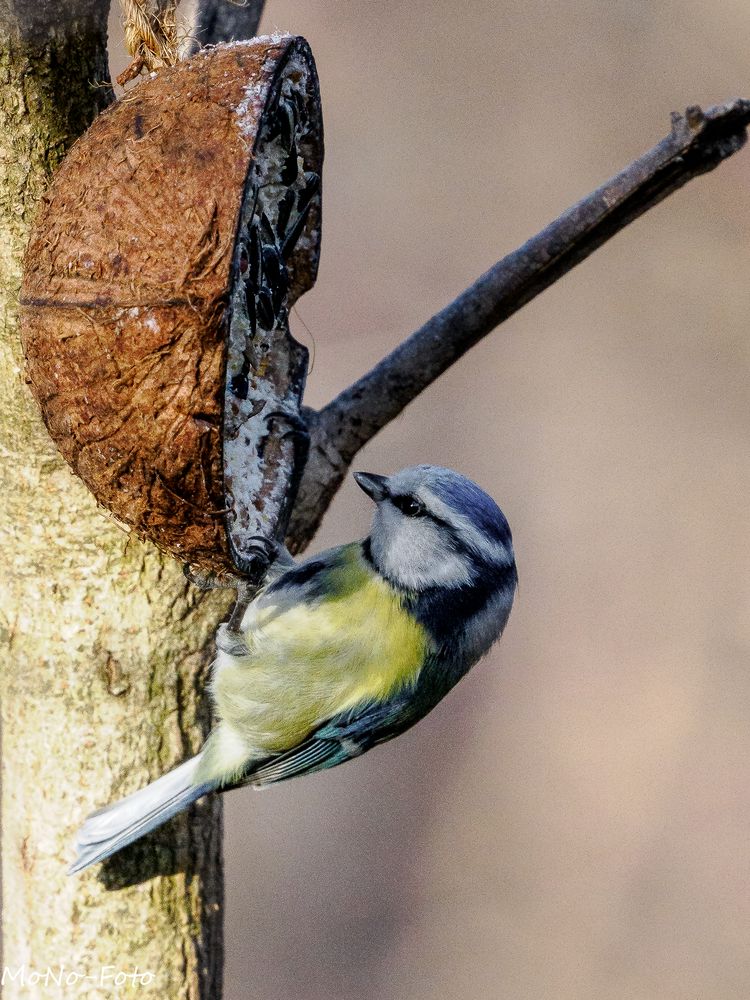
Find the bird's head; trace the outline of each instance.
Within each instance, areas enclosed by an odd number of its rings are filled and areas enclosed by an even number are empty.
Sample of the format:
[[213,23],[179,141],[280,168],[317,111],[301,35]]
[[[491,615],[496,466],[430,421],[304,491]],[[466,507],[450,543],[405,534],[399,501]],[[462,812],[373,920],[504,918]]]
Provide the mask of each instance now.
[[367,473],[354,473],[357,483],[376,503],[369,541],[372,560],[383,576],[404,589],[419,591],[434,587],[459,587],[472,585],[485,574],[509,569],[515,564],[511,534],[506,518],[493,499],[470,480],[452,470],[437,466],[419,465],[404,469],[388,477]]

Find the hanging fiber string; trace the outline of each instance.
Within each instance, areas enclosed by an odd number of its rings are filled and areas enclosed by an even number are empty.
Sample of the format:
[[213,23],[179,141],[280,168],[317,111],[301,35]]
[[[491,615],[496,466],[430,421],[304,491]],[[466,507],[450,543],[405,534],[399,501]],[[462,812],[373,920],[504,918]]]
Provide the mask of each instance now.
[[176,63],[179,58],[179,45],[176,10],[179,0],[120,0],[126,48],[134,61],[118,76],[117,81],[121,86],[133,79],[143,71],[150,72]]

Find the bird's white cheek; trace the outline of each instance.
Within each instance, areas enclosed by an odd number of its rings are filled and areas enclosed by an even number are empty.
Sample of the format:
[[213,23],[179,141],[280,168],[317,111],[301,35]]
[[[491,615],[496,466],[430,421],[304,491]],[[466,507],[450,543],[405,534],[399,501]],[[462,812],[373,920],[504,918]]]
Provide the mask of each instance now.
[[373,521],[371,540],[372,553],[376,563],[384,574],[404,587],[417,590],[436,585],[455,586],[470,583],[472,578],[470,568],[465,560],[453,550],[448,539],[443,536],[435,523],[427,518],[407,518],[385,505],[378,510]]

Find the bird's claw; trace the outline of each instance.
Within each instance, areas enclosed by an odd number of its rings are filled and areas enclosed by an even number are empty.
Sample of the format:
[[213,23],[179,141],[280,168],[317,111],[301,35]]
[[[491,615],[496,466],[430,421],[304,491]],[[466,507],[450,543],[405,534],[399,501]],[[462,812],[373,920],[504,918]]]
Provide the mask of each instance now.
[[287,424],[288,429],[284,434],[298,437],[309,438],[309,431],[307,423],[299,411],[292,409],[276,409],[264,415],[264,420],[268,426],[274,421],[279,421]]
[[279,548],[278,543],[260,535],[256,535],[242,542],[242,552],[234,551],[234,561],[243,574],[243,579],[237,580],[232,584],[239,590],[239,585],[244,582],[249,584],[257,590],[263,582],[269,568],[277,557]]
[[183,573],[186,579],[198,589],[204,592],[216,589],[233,589],[237,587],[239,578],[229,573],[223,573],[203,570],[193,564],[183,564]]
[[215,642],[217,650],[235,658],[249,655],[249,649],[242,634],[230,627],[230,623],[222,623],[218,628],[216,633]]

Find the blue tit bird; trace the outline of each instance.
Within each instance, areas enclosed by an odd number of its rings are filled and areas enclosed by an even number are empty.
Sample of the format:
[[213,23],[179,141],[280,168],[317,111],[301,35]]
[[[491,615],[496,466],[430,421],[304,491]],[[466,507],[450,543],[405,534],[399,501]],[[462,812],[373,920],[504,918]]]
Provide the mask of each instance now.
[[276,573],[247,607],[238,634],[220,626],[210,689],[217,723],[200,753],[145,788],[88,817],[78,834],[74,873],[109,856],[160,825],[207,793],[248,785],[259,787],[339,765],[404,732],[429,712],[501,635],[509,616],[518,580],[509,525],[496,503],[474,483],[452,470],[421,464],[389,476],[355,472],[356,482],[376,504],[370,532],[365,540],[345,544]]

